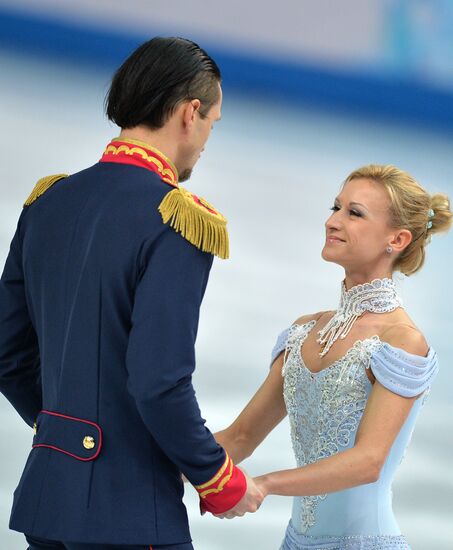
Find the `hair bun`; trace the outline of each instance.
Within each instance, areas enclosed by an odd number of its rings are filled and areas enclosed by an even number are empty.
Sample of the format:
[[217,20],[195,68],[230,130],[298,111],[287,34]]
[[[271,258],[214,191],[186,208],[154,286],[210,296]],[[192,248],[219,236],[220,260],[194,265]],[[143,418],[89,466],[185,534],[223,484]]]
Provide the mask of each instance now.
[[433,234],[448,231],[453,223],[450,201],[447,195],[443,193],[430,194],[408,173],[392,165],[376,165],[372,164],[360,168],[354,171],[346,178],[344,185],[354,179],[363,178],[384,186],[390,199],[389,214],[389,224],[393,227],[411,231],[412,239],[406,247],[395,260],[392,266],[393,271],[397,270],[408,276],[418,272],[424,264],[426,255],[425,249]]
[[449,198],[446,194],[440,193],[436,193],[431,196],[431,207],[434,212],[434,216],[430,218],[432,226],[429,230],[430,234],[445,232],[451,228],[453,221],[453,215]]

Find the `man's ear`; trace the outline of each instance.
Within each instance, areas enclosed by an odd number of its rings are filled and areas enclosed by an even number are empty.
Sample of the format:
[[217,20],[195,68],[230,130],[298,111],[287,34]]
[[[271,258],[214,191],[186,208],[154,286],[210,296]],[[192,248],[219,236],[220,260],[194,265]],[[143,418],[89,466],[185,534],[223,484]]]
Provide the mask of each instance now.
[[402,229],[395,233],[392,239],[389,244],[393,248],[395,252],[400,253],[411,243],[412,239],[412,233],[406,229]]
[[183,111],[183,120],[184,124],[188,129],[192,125],[195,119],[196,113],[199,109],[201,107],[201,103],[199,99],[193,99],[184,104]]

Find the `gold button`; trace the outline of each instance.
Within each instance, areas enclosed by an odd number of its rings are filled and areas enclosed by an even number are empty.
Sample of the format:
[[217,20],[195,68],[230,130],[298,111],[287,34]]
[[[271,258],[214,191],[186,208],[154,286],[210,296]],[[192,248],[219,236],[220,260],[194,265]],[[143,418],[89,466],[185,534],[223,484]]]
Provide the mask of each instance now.
[[85,436],[83,440],[83,446],[87,449],[91,449],[95,447],[95,441],[93,437],[91,436]]
[[33,431],[36,435],[37,431],[37,424],[35,421],[33,424]]

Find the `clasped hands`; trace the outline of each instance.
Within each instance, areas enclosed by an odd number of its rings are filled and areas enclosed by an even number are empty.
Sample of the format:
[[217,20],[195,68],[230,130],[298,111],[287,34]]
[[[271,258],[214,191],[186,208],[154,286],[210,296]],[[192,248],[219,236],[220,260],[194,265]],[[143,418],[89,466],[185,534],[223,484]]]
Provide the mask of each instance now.
[[236,505],[236,506],[221,514],[212,514],[219,519],[232,519],[236,517],[241,517],[248,513],[254,513],[259,509],[267,494],[264,481],[260,478],[250,478],[243,470],[247,483],[247,490],[243,497]]

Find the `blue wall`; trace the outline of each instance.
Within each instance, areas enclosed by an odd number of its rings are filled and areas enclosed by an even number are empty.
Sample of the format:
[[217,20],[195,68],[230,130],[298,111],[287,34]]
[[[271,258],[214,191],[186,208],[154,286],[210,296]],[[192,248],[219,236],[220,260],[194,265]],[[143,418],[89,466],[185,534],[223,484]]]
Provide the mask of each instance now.
[[[237,90],[248,95],[264,95],[273,97],[280,101],[288,101],[319,106],[328,109],[342,110],[349,113],[375,115],[392,121],[407,122],[430,127],[447,132],[453,132],[453,92],[437,89],[432,86],[403,77],[348,72],[343,69],[335,71],[314,65],[289,63],[282,59],[278,61],[235,52],[200,39],[202,44],[217,61],[223,73],[224,88]],[[113,71],[136,46],[148,38],[160,34],[159,29],[151,29],[148,36],[137,34],[125,34],[100,28],[79,26],[42,17],[0,9],[0,47],[60,58]]]

